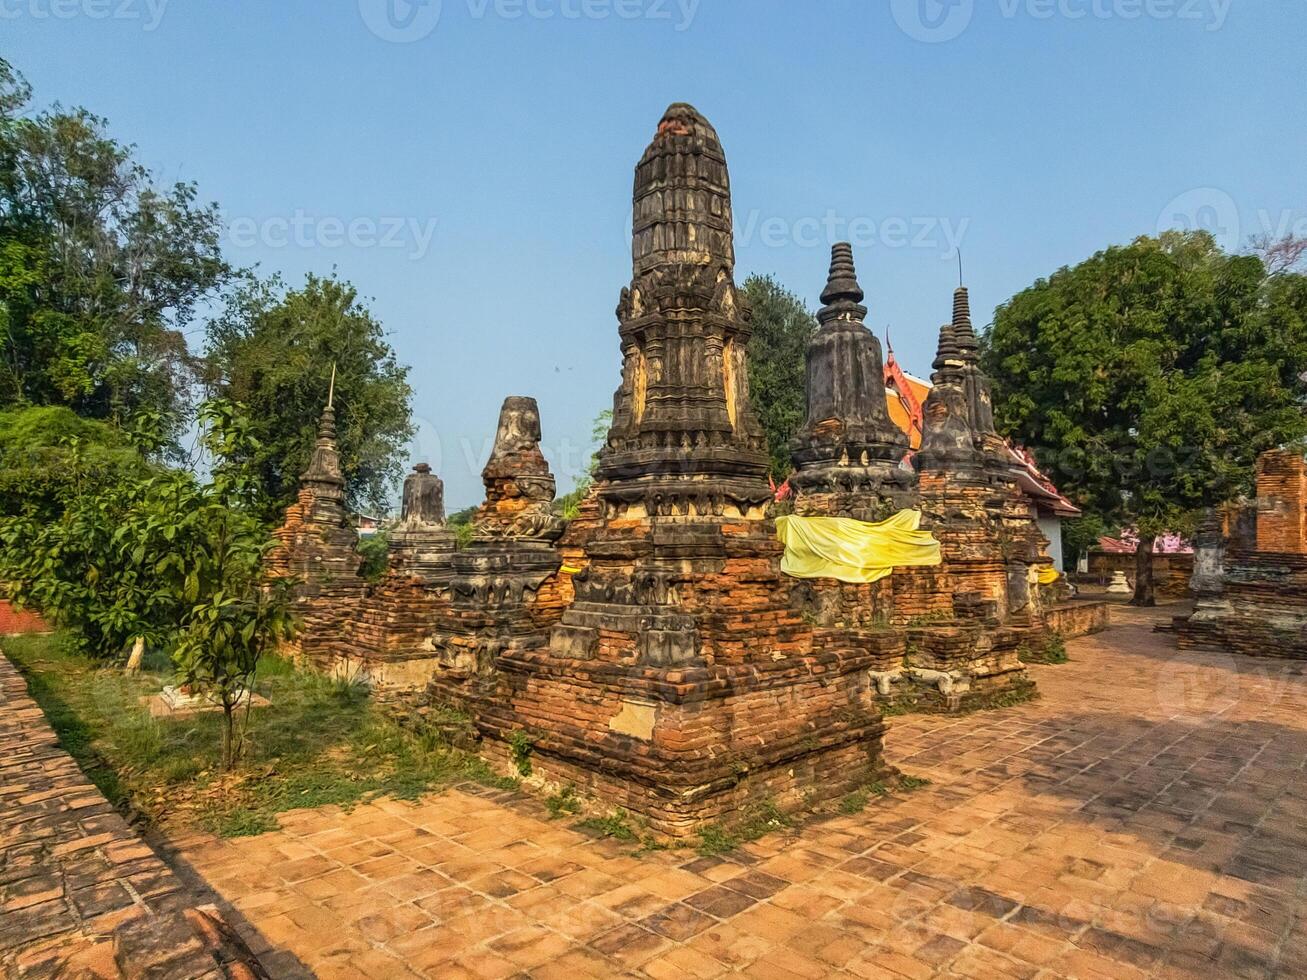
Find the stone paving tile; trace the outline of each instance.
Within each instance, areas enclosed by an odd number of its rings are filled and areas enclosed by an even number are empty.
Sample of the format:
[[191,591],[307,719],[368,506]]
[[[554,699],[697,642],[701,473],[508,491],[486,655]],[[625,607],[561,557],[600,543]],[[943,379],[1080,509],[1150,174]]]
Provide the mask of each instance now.
[[62,748],[42,712],[27,694],[26,681],[0,652],[0,975],[16,977],[137,978],[216,978],[254,975],[237,971],[251,965],[246,949],[233,958],[221,934],[200,931],[222,925],[220,914],[196,916],[200,900],[119,815]]
[[[267,938],[323,976],[709,978],[734,973],[757,977],[1283,977],[1307,975],[1307,675],[1302,666],[1204,653],[1177,654],[1170,636],[1150,631],[1175,611],[1114,609],[1114,630],[1069,644],[1071,664],[1034,668],[1043,699],[1014,709],[954,718],[894,717],[886,748],[892,763],[932,783],[914,793],[873,801],[863,813],[814,821],[796,833],[771,836],[723,859],[665,851],[633,858],[628,849],[548,821],[537,803],[476,786],[411,803],[384,800],[346,812],[334,807],[285,815],[281,831],[252,839],[181,841],[180,854]],[[41,889],[35,883],[26,897],[34,929],[43,921]]]

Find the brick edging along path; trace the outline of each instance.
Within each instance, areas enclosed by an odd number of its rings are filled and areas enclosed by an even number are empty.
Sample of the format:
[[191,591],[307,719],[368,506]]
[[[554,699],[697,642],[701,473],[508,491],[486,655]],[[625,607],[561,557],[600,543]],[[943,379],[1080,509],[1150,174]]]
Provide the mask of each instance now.
[[41,710],[29,696],[24,678],[0,651],[0,975],[18,977],[140,977],[212,980],[259,976],[257,964],[232,961],[220,942],[202,938],[192,923],[215,923],[209,911],[198,911],[196,897],[113,808],[60,744]]

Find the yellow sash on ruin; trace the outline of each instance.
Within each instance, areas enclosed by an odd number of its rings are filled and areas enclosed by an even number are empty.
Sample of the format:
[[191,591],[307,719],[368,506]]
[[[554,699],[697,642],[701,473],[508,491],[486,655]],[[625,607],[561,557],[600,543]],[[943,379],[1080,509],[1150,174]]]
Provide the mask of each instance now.
[[1055,568],[1051,566],[1041,567],[1037,574],[1037,580],[1040,585],[1047,586],[1056,583],[1061,577],[1061,573]]
[[777,519],[778,536],[786,548],[781,567],[785,574],[798,578],[831,578],[850,583],[872,583],[889,576],[895,567],[940,565],[941,559],[940,545],[930,532],[919,530],[923,514],[916,510],[903,510],[884,522],[874,524],[843,518],[785,516]]

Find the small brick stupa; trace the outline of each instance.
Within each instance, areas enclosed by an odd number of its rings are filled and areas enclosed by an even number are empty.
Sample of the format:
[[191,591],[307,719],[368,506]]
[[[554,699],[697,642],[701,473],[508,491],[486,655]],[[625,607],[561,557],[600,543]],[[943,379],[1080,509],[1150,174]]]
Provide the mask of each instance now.
[[511,726],[505,719],[509,710],[499,693],[501,660],[511,654],[547,644],[549,623],[556,620],[562,604],[556,597],[560,557],[554,545],[563,531],[563,522],[552,513],[556,482],[540,449],[541,423],[535,399],[510,396],[502,407],[493,450],[482,474],[487,497],[473,518],[473,541],[453,557],[452,605],[439,619],[431,641],[439,669],[429,691],[436,701],[464,709],[486,719],[485,725]]
[[941,328],[930,393],[925,404],[922,444],[917,458],[924,525],[941,543],[945,566],[952,582],[952,625],[946,622],[911,631],[909,642],[917,651],[913,660],[925,668],[967,675],[972,691],[991,692],[1027,682],[1019,654],[1022,645],[1039,646],[1047,641],[1035,585],[1043,568],[1052,568],[1033,508],[1016,483],[1007,446],[995,430],[989,384],[979,364],[979,345],[971,321],[967,288],[960,286],[954,295],[953,320]]
[[902,464],[909,451],[908,437],[890,420],[885,392],[883,355],[879,341],[865,325],[864,293],[857,279],[851,244],[834,245],[828,283],[820,298],[824,305],[818,313],[819,325],[806,354],[807,418],[792,447],[795,472],[790,481],[798,495],[797,513],[816,516],[845,516],[874,523],[915,504],[916,475]]
[[418,464],[404,482],[401,518],[389,531],[387,572],[379,584],[369,587],[355,619],[348,626],[355,672],[375,686],[391,689],[421,689],[429,680],[435,668],[430,638],[441,616],[448,607],[457,537],[445,524],[443,483],[427,464]]
[[340,656],[348,656],[347,625],[356,615],[367,585],[359,575],[361,560],[357,550],[358,536],[351,524],[345,502],[345,485],[336,444],[334,398],[330,395],[320,421],[315,448],[309,465],[301,477],[298,498],[287,510],[282,526],[273,533],[278,543],[268,560],[270,575],[295,578],[295,610],[302,622],[302,631],[287,651],[321,668],[330,670]]

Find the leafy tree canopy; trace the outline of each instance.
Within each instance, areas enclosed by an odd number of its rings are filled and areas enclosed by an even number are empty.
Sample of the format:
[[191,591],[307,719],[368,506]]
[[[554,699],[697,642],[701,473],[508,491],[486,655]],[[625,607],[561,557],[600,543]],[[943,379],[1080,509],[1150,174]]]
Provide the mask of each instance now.
[[817,321],[800,299],[769,276],[753,275],[744,283],[744,292],[753,309],[753,335],[748,348],[750,399],[767,435],[773,477],[783,480],[792,470],[790,442],[806,418],[806,350],[817,328]]
[[1034,284],[1001,306],[985,339],[984,362],[992,380],[996,414],[1001,430],[1032,448],[1048,474],[1094,518],[1110,525],[1135,524],[1150,547],[1152,534],[1191,527],[1198,509],[1227,501],[1251,490],[1256,456],[1307,431],[1304,373],[1307,369],[1307,276],[1284,271],[1272,276],[1258,257],[1225,255],[1206,232],[1173,232],[1108,249]]
[[105,120],[82,109],[30,110],[31,89],[9,63],[0,60],[0,405],[63,405],[88,418],[123,420],[146,410],[170,421],[169,442],[179,435],[193,372],[184,333],[200,302],[225,282],[230,272],[219,251],[220,219],[216,205],[199,205],[194,184],[157,187],[152,174],[133,158],[133,149],[109,137]]
[[213,388],[222,398],[245,405],[258,448],[240,463],[248,464],[262,496],[265,519],[274,521],[295,496],[299,477],[310,460],[334,365],[335,405],[339,448],[349,502],[356,510],[384,510],[406,468],[407,447],[413,435],[407,367],[400,365],[383,329],[347,282],[310,275],[302,288],[288,291],[280,280],[260,281],[249,278],[231,295],[226,310],[208,324],[207,366]]
[[25,515],[48,521],[56,519],[70,498],[114,486],[132,474],[141,474],[148,464],[129,434],[106,422],[83,419],[64,406],[30,406],[0,412],[0,517]]
[[[237,406],[219,402],[207,404],[200,417],[206,449],[217,462],[206,484],[189,471],[159,466],[144,468],[102,485],[74,484],[54,519],[28,513],[0,519],[0,576],[10,597],[36,607],[62,628],[84,654],[114,660],[136,639],[169,648],[185,684],[212,695],[224,708],[223,761],[231,766],[241,749],[233,712],[254,675],[260,657],[292,634],[289,581],[267,579],[263,559],[274,542],[252,509],[257,489],[244,466],[226,461],[251,457],[239,447],[251,440],[250,427]],[[74,472],[81,469],[81,445],[74,441],[68,445]]]

